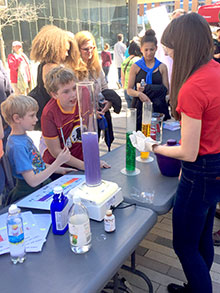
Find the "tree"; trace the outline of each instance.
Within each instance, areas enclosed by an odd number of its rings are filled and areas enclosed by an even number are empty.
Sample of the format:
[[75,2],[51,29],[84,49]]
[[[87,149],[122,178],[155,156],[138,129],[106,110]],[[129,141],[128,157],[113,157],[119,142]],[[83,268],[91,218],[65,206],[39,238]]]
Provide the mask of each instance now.
[[11,0],[6,7],[0,8],[0,50],[2,61],[5,68],[6,66],[6,62],[5,49],[2,31],[6,26],[12,26],[16,23],[20,21],[32,22],[37,20],[37,15],[40,10],[46,7],[45,6],[44,4],[35,5],[33,4],[25,4],[19,3],[15,0]]

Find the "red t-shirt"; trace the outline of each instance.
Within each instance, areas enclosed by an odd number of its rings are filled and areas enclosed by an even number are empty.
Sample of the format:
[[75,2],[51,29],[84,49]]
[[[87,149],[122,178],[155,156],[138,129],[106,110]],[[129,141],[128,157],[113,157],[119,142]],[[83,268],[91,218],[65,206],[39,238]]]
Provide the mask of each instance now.
[[102,63],[102,67],[109,67],[112,63],[111,53],[107,51],[102,51],[101,54]]
[[[42,115],[41,120],[42,133],[43,137],[51,139],[59,137],[60,143],[62,149],[64,146],[61,131],[63,131],[64,138],[67,145],[72,155],[78,159],[83,160],[82,147],[80,124],[78,105],[73,108],[72,112],[65,112],[62,108],[58,100],[51,98],[44,108]],[[55,160],[53,156],[50,153],[48,149],[44,153],[43,158],[44,162],[50,164]]]
[[178,97],[178,104],[176,110],[180,115],[181,111],[191,118],[197,119],[202,121],[200,143],[199,151],[199,155],[211,154],[220,153],[220,64],[213,60],[204,65],[200,68],[191,76],[187,80],[180,89]]

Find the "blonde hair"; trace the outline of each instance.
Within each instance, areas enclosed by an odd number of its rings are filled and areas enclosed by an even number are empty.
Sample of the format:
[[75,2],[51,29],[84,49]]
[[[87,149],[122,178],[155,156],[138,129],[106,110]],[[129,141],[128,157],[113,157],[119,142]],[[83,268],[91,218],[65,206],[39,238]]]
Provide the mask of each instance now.
[[104,48],[104,50],[108,50],[110,47],[111,46],[107,43],[105,43]]
[[77,41],[79,50],[86,42],[91,41],[93,42],[94,47],[93,54],[92,58],[88,61],[87,68],[90,73],[95,77],[97,77],[100,75],[101,69],[101,65],[100,65],[98,53],[95,40],[92,34],[88,31],[79,31],[75,36],[75,40]]
[[39,108],[37,101],[33,98],[29,96],[19,95],[11,94],[1,105],[1,112],[3,117],[8,124],[11,125],[13,121],[13,115],[16,114],[21,118],[25,116],[28,111],[35,111],[37,112]]
[[72,69],[66,68],[62,66],[58,66],[49,71],[47,75],[46,74],[45,87],[48,93],[55,93],[59,90],[59,86],[61,85],[65,85],[72,81],[78,82],[77,81],[77,79]]

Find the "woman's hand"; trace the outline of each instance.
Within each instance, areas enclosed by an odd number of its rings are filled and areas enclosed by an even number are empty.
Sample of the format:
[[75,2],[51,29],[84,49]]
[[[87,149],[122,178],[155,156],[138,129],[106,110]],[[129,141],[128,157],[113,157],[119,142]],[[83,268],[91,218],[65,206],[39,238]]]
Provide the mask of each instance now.
[[104,107],[101,112],[102,112],[103,116],[105,113],[106,112],[111,108],[112,104],[112,102],[105,100],[103,102]]
[[143,102],[149,101],[150,103],[151,101],[147,95],[142,92],[139,92],[138,94],[138,98]]
[[144,92],[145,86],[143,88],[143,85],[142,87],[140,83],[136,83],[137,91],[142,92]]

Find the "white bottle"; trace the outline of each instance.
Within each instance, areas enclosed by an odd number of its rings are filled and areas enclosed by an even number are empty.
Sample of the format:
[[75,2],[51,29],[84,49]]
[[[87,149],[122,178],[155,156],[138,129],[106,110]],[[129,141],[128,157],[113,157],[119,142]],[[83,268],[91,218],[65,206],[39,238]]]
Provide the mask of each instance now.
[[69,216],[68,227],[69,225],[69,231],[70,243],[72,251],[77,254],[81,254],[86,252],[90,250],[91,244],[91,238],[90,221],[87,209],[86,208],[81,202],[81,200],[79,196],[78,195],[74,195],[73,200],[73,205],[70,211]]
[[14,204],[12,204],[9,208],[8,213],[7,224],[7,228],[9,244],[10,249],[11,261],[15,264],[24,262],[26,254],[25,249],[24,236],[23,221],[20,212],[20,208],[19,208]]
[[106,232],[111,232],[115,231],[116,226],[115,225],[115,217],[112,213],[112,210],[108,210],[107,209],[106,214],[104,218],[104,228]]

